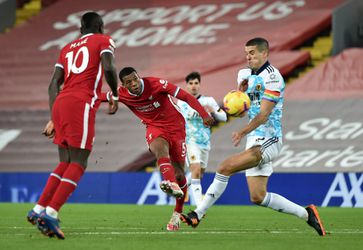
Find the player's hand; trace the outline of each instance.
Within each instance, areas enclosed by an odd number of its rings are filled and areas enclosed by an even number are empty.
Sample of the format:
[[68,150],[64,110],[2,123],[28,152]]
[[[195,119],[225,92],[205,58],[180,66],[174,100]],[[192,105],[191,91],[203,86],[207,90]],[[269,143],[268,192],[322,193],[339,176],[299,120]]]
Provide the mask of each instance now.
[[244,79],[239,85],[239,86],[238,90],[243,92],[247,91],[248,87],[248,79]]
[[43,130],[42,134],[43,134],[49,138],[53,138],[55,134],[54,124],[52,120],[48,121],[48,122]]
[[233,132],[232,135],[232,142],[235,147],[236,147],[240,144],[241,140],[244,136],[244,133],[238,132]]
[[111,97],[109,101],[109,107],[108,114],[112,115],[116,113],[118,109],[118,100],[115,100]]
[[213,125],[215,121],[213,117],[209,116],[205,118],[204,117],[203,122],[205,127],[209,127]]

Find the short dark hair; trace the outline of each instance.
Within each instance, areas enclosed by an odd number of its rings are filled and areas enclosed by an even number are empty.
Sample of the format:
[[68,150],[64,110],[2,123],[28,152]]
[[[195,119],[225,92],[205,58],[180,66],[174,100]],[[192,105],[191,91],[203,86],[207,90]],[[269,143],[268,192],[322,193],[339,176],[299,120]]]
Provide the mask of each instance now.
[[82,34],[93,33],[103,33],[103,21],[101,17],[98,13],[94,12],[88,12],[84,14],[83,15],[81,19],[81,32]]
[[256,46],[259,52],[266,50],[269,51],[269,44],[267,40],[263,38],[259,37],[256,37],[246,42],[245,46]]
[[119,73],[119,78],[121,81],[122,82],[124,81],[122,80],[123,78],[124,77],[128,75],[129,75],[134,72],[137,73],[137,71],[132,67],[124,67]]
[[194,79],[198,79],[199,83],[201,81],[201,77],[199,72],[194,71],[194,72],[189,73],[186,77],[185,80],[186,82],[190,82],[189,81]]

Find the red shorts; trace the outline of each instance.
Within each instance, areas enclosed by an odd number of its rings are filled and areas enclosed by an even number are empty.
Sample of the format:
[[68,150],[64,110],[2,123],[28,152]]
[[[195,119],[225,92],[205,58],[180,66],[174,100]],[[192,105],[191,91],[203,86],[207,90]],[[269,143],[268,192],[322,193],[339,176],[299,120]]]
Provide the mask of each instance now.
[[55,131],[55,137],[53,142],[58,145],[66,148],[69,146],[76,148],[85,149],[90,150],[91,152],[95,134],[95,118],[96,110],[89,106],[91,105],[80,99],[72,97],[60,97],[62,98],[57,98],[54,104],[52,112],[52,119],[54,123]]
[[168,141],[169,145],[169,154],[171,162],[173,162],[184,163],[185,161],[186,151],[185,136],[185,129],[184,127],[178,130],[169,130],[162,128],[158,127],[148,126],[146,130],[146,138],[148,145],[150,145],[152,141],[158,137],[161,137]]

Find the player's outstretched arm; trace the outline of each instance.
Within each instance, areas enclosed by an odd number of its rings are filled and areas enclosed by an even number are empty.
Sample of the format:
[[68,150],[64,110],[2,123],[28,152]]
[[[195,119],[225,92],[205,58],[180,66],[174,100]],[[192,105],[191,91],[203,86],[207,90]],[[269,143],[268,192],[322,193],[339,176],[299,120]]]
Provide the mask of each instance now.
[[187,92],[181,89],[180,89],[176,97],[177,98],[186,102],[187,103],[194,109],[199,113],[203,120],[204,125],[207,126],[212,126],[214,122],[214,118],[210,116],[196,98]]
[[116,69],[114,65],[114,58],[112,53],[104,52],[101,57],[102,63],[102,64],[104,71],[105,78],[112,92],[112,96],[109,101],[109,114],[114,114],[117,112],[118,108],[118,102],[117,81],[117,76]]

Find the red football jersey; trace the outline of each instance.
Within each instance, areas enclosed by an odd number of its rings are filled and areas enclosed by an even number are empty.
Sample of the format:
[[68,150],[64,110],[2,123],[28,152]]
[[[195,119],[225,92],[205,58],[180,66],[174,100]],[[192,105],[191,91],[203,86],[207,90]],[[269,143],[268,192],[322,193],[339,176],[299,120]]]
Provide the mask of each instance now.
[[141,119],[144,124],[172,129],[185,129],[185,119],[179,111],[179,107],[174,103],[171,96],[177,96],[180,88],[173,84],[159,78],[149,77],[141,78],[142,86],[142,91],[140,95],[135,95],[129,92],[126,88],[122,87],[119,88],[119,100],[123,103],[136,115]]
[[64,85],[62,90],[59,95],[59,97],[70,95],[80,98],[88,103],[93,107],[95,103],[99,104],[98,98],[101,92],[103,71],[101,59],[101,55],[106,52],[108,52],[113,54],[115,49],[115,44],[111,38],[112,37],[102,34],[87,34],[68,44],[62,49],[58,60],[55,66],[60,67],[64,69]]

